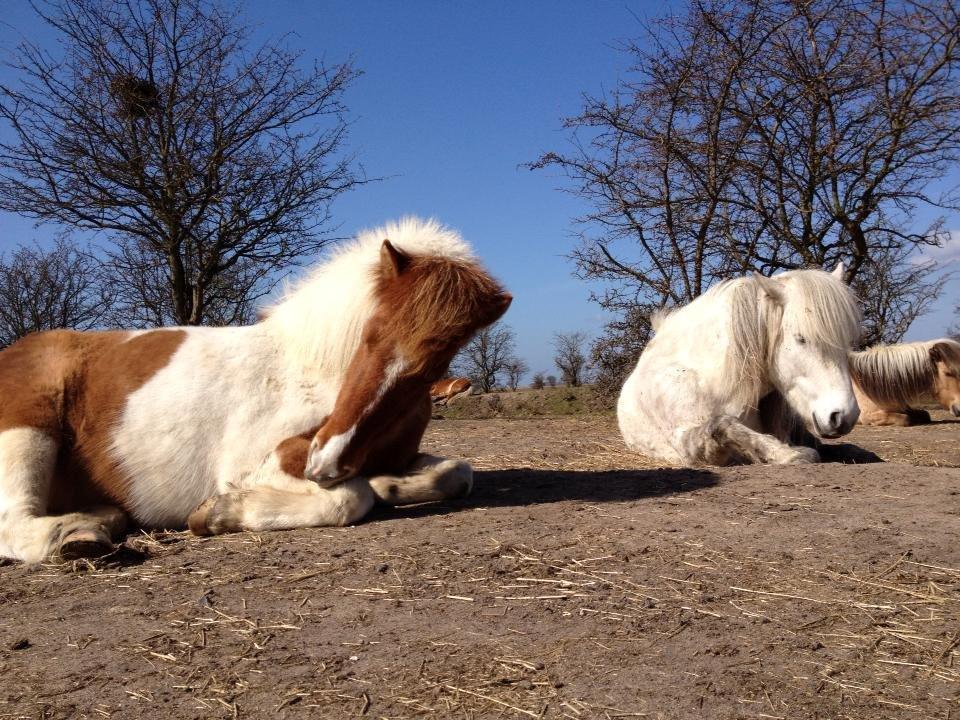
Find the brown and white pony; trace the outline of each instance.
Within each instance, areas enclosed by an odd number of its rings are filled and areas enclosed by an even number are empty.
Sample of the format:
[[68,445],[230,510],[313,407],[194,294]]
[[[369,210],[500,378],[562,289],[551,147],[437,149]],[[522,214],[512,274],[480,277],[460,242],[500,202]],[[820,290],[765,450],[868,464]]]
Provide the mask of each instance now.
[[854,389],[861,411],[859,423],[866,425],[886,425],[907,426],[930,423],[930,416],[925,410],[913,408],[909,405],[923,395],[930,395],[956,417],[960,417],[960,343],[950,339],[935,340],[874,347],[867,350],[850,354],[850,363]]
[[434,222],[408,219],[358,237],[291,291],[254,326],[227,328],[195,327],[126,332],[54,331],[28,336],[0,353],[0,556],[35,562],[51,556],[73,557],[106,553],[128,517],[145,527],[188,527],[198,534],[349,524],[362,518],[377,500],[394,505],[462,496],[472,485],[470,465],[419,453],[419,443],[431,416],[430,385],[443,376],[452,357],[474,332],[500,318],[512,299],[480,266],[460,236]]
[[434,404],[439,405],[447,405],[449,401],[457,397],[467,394],[471,391],[472,385],[469,379],[465,378],[449,378],[433,383],[430,389],[431,398]]

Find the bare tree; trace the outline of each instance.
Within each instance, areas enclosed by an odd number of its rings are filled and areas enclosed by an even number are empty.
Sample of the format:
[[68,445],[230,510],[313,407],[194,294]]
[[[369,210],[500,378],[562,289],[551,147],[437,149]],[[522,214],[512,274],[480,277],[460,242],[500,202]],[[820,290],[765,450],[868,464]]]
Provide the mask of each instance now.
[[102,231],[111,242],[106,259],[121,300],[139,321],[155,325],[235,322],[248,316],[252,302],[273,288],[280,271],[327,244],[331,200],[357,183],[350,158],[340,155],[346,132],[342,94],[357,73],[349,64],[303,68],[300,55],[276,45],[249,47],[249,32],[234,9],[205,0],[38,0],[37,14],[58,36],[65,51],[60,59],[27,40],[8,67],[21,79],[19,85],[0,85],[0,115],[11,131],[0,140],[0,208],[71,229]]
[[80,252],[68,241],[60,239],[50,251],[37,246],[19,246],[9,259],[0,259],[0,347],[4,347],[32,332],[61,328],[85,330],[99,326],[107,316],[112,300],[106,284],[102,282],[99,267],[95,260]]
[[895,343],[900,341],[914,320],[926,312],[939,295],[946,282],[951,278],[951,274],[939,271],[935,262],[930,260],[906,259],[904,249],[892,249],[867,261],[853,283],[854,290],[864,305],[864,320],[860,342],[861,347],[868,347],[881,343]]
[[652,313],[648,308],[636,307],[628,309],[621,315],[608,322],[601,334],[591,346],[590,355],[591,364],[595,370],[594,388],[597,395],[608,401],[616,399],[628,375],[634,368],[643,349],[653,336],[650,320]]
[[546,375],[546,382],[549,387],[553,388],[557,386],[557,380],[556,376],[552,375]]
[[490,393],[497,385],[499,376],[506,371],[509,365],[514,359],[515,336],[513,330],[501,321],[485,328],[476,334],[459,353],[453,364],[458,373],[465,375],[484,393]]
[[[960,6],[948,0],[692,0],[686,11],[648,26],[649,43],[625,46],[634,66],[609,97],[588,97],[582,114],[565,122],[574,134],[570,152],[544,154],[532,167],[559,167],[573,181],[573,191],[591,201],[595,209],[583,218],[585,230],[574,256],[580,276],[604,281],[610,288],[595,299],[624,319],[627,311],[650,311],[691,301],[719,279],[753,270],[767,274],[780,269],[832,266],[845,259],[851,282],[893,258],[906,263],[918,248],[944,239],[940,225],[904,230],[917,207],[954,207],[949,196],[934,196],[929,190],[957,160],[960,146],[960,102],[956,75],[960,68]],[[936,285],[900,287],[906,293],[879,301],[869,295],[882,291],[862,283],[870,323],[910,317],[919,306],[914,299],[939,290]],[[893,313],[882,319],[869,315],[882,305]],[[925,283],[930,274],[906,274],[902,278]],[[883,329],[887,337],[903,330]]]
[[561,373],[561,379],[568,386],[578,387],[584,382],[587,369],[587,357],[584,349],[587,338],[586,334],[582,332],[570,332],[568,333],[558,333],[554,335],[553,343],[555,350],[554,362]]
[[544,388],[545,384],[545,372],[539,371],[534,374],[531,383],[531,388],[536,390],[540,390]]
[[507,377],[507,385],[512,392],[517,390],[524,374],[529,371],[529,366],[525,361],[517,357],[513,357],[507,364],[505,369]]
[[[111,323],[119,327],[143,327],[168,325],[176,322],[175,308],[168,280],[166,259],[157,255],[144,242],[121,240],[104,261],[103,265],[105,278],[116,290],[116,297],[111,313]],[[271,284],[270,280],[271,266],[244,259],[217,275],[207,287],[203,325],[249,324],[256,320],[256,301]]]

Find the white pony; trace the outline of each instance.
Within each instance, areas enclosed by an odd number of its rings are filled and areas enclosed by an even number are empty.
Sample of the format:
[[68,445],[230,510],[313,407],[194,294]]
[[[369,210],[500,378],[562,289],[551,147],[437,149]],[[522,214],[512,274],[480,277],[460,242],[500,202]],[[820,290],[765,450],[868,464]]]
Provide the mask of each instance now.
[[806,463],[820,461],[817,449],[790,443],[812,440],[803,430],[822,438],[836,438],[850,431],[860,415],[851,384],[847,354],[859,333],[860,311],[852,294],[842,280],[842,264],[831,273],[815,270],[790,271],[769,278],[758,275],[722,282],[687,306],[654,319],[656,335],[645,349],[618,397],[619,430],[631,449],[666,461],[723,465],[740,462],[765,463]]

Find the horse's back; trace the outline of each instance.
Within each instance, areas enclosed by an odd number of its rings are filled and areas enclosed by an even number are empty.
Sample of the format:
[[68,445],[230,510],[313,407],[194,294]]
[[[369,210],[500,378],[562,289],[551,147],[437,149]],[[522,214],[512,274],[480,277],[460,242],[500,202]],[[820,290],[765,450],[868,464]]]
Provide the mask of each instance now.
[[112,437],[128,397],[168,362],[183,340],[184,332],[175,330],[82,332],[67,330],[54,330],[27,336],[0,352],[0,440],[4,429],[34,428],[47,434],[62,446],[51,499],[52,506],[70,505],[75,497],[107,497],[123,505],[129,480],[110,455]]
[[58,439],[62,429],[59,423],[64,411],[65,391],[79,368],[84,349],[95,342],[92,337],[98,333],[84,333],[68,330],[54,330],[27,335],[0,352],[0,431],[18,427],[33,427],[49,433]]

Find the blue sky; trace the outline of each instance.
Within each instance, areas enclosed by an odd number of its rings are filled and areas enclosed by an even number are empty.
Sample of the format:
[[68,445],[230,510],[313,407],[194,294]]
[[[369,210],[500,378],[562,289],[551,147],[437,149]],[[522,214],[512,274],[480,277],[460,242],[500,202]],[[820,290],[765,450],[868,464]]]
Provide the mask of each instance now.
[[[333,207],[343,235],[406,214],[433,215],[462,232],[516,298],[505,320],[517,331],[518,354],[535,370],[552,370],[550,339],[555,331],[584,330],[593,335],[605,320],[602,311],[588,301],[589,288],[572,276],[573,265],[565,256],[574,246],[572,218],[586,210],[581,200],[558,190],[565,182],[554,173],[520,168],[545,150],[562,149],[568,140],[560,120],[579,111],[583,91],[594,94],[614,86],[628,61],[615,47],[616,41],[636,34],[639,18],[664,13],[671,4],[659,2],[541,0],[520,2],[431,2],[251,0],[246,5],[248,18],[259,26],[258,39],[277,38],[293,32],[288,44],[331,63],[351,58],[363,73],[345,97],[353,118],[349,148],[357,154],[369,175],[386,178],[345,195]],[[46,41],[25,0],[6,0],[0,27],[0,51],[9,51],[23,34],[41,42]],[[0,213],[0,251],[20,242],[51,237],[52,230]],[[934,312],[914,324],[909,338],[939,336],[949,324],[958,293],[948,290]],[[948,261],[960,257],[960,216],[948,219],[957,241],[938,253]]]

